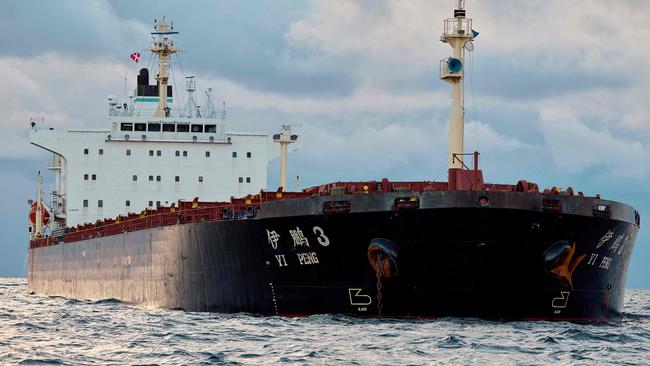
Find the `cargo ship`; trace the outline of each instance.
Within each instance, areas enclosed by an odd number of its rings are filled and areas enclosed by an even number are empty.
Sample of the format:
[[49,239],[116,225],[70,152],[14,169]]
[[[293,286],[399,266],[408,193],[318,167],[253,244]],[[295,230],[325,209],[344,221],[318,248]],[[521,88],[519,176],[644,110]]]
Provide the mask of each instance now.
[[[287,146],[298,139],[286,125],[276,135],[227,131],[224,115],[216,111],[208,91],[203,109],[196,102],[194,77],[186,77],[187,105],[174,109],[174,91],[169,83],[170,61],[177,51],[173,43],[174,25],[164,19],[155,22],[151,52],[159,63],[154,82],[149,80],[149,69],[140,69],[134,94],[122,103],[111,97],[108,102],[109,128],[55,130],[33,120],[29,142],[52,153],[55,188],[48,201],[44,197],[40,173],[36,200],[31,204],[28,273],[28,289],[36,294],[81,299],[115,299],[145,307],[287,316],[329,313],[374,317],[477,317],[490,319],[607,320],[621,316],[628,265],[640,224],[640,214],[629,205],[556,187],[540,189],[537,184],[522,179],[512,184],[485,183],[477,152],[465,153],[463,143],[464,118],[463,91],[465,51],[470,51],[478,35],[460,0],[451,18],[445,20],[441,40],[452,47],[453,55],[440,61],[440,78],[451,85],[447,181],[339,181],[294,191],[286,190]],[[279,189],[266,189],[267,166],[278,146],[282,169]]]

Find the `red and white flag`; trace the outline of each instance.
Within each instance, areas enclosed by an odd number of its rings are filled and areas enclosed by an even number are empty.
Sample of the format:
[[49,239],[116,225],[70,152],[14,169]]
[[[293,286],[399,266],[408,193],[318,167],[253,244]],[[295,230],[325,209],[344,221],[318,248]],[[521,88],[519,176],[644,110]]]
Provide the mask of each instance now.
[[130,54],[130,58],[135,62],[138,63],[140,58],[140,53],[136,51]]

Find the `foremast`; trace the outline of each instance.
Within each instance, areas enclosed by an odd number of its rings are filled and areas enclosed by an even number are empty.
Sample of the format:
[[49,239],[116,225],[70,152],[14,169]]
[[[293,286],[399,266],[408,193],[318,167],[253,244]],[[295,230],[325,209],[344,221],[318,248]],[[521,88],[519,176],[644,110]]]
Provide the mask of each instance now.
[[297,141],[298,135],[292,134],[290,125],[283,125],[279,133],[273,135],[273,141],[280,144],[281,152],[281,181],[280,186],[283,190],[287,191],[287,165],[288,149],[288,145]]
[[35,206],[34,229],[33,238],[37,239],[41,239],[44,235],[43,212],[42,192],[43,188],[43,180],[39,170],[38,175],[36,208]]
[[[465,187],[458,187],[455,183],[459,175],[466,175],[462,169],[468,169],[463,160],[464,150],[464,53],[478,33],[472,29],[472,20],[465,17],[465,0],[458,0],[454,13],[454,17],[444,20],[444,28],[440,40],[450,45],[453,51],[453,56],[440,60],[440,78],[449,83],[452,87],[449,121],[448,163],[449,173],[449,181],[450,189],[461,189]],[[477,188],[479,182],[477,161],[479,153],[475,153],[475,165],[472,182],[469,188]]]
[[162,20],[155,20],[154,30],[151,34],[155,36],[153,42],[153,46],[148,50],[158,56],[159,62],[159,71],[156,77],[159,87],[159,102],[156,110],[154,114],[155,117],[168,117],[170,109],[167,106],[167,98],[170,56],[178,51],[175,47],[172,40],[167,36],[174,34],[179,34],[173,30],[173,23],[168,23],[163,16]]

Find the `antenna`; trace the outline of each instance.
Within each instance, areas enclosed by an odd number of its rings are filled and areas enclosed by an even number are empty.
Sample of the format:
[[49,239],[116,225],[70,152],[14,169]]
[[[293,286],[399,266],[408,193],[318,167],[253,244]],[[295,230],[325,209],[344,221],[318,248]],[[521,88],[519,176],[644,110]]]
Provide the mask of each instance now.
[[178,34],[178,32],[173,31],[173,26],[166,22],[165,17],[161,21],[155,20],[154,32],[150,33],[155,36],[153,42],[153,46],[149,50],[158,56],[159,60],[159,73],[155,76],[159,86],[159,102],[154,116],[159,117],[168,116],[169,112],[166,112],[167,102],[167,88],[169,77],[169,62],[170,56],[178,51],[173,42],[168,36],[174,34]]
[[204,112],[205,117],[208,118],[216,118],[216,112],[212,100],[211,96],[212,92],[212,88],[208,88],[205,92],[206,98],[206,102]]
[[186,90],[188,94],[188,100],[185,107],[185,113],[186,117],[191,118],[193,117],[195,112],[196,112],[197,117],[200,117],[198,110],[198,107],[194,98],[194,93],[196,89],[195,79],[194,76],[186,76]]
[[125,65],[124,72],[124,90],[123,101],[126,102],[127,96],[127,66],[125,62],[124,67]]

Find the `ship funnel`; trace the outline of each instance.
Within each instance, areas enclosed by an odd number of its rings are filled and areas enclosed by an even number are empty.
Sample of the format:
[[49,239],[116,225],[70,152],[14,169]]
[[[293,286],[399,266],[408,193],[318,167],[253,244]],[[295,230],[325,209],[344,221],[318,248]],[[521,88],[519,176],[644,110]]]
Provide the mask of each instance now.
[[149,85],[149,73],[147,68],[142,68],[141,70],[140,68],[139,74],[137,77],[137,85]]

